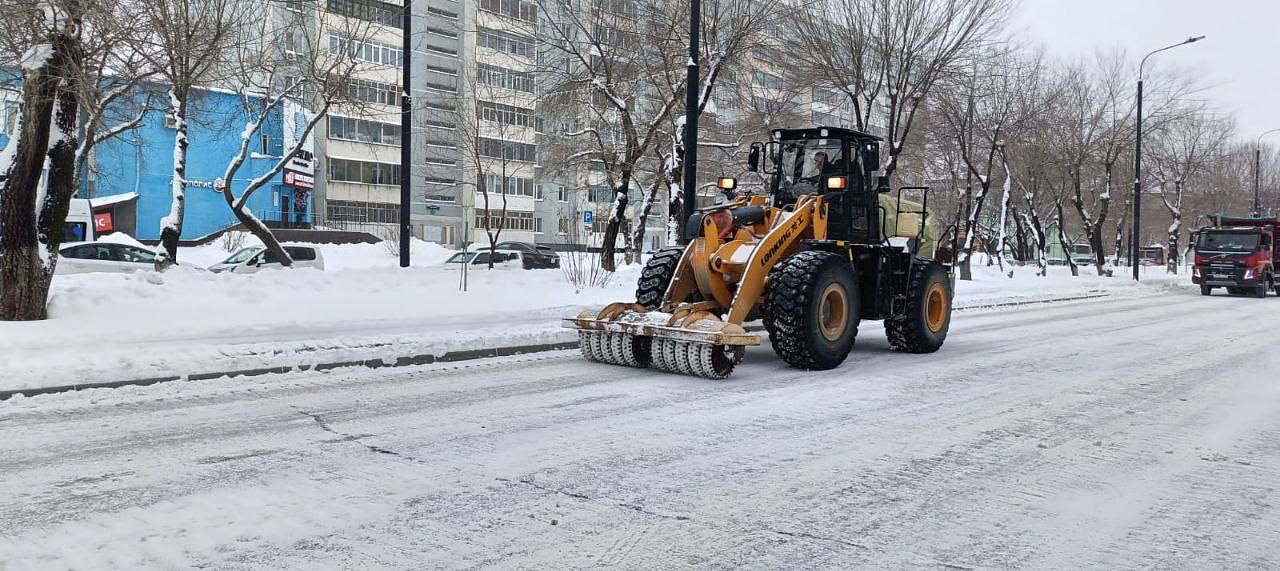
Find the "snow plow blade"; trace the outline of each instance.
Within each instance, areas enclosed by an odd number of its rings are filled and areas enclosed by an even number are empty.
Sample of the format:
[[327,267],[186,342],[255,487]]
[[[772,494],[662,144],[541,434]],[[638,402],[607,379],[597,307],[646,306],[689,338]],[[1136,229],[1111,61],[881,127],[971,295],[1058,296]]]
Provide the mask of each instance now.
[[694,308],[683,308],[671,313],[655,312],[635,303],[613,303],[597,312],[589,310],[564,320],[563,327],[578,330],[582,355],[589,360],[633,367],[651,367],[668,372],[720,379],[726,378],[743,356],[747,345],[760,345],[760,336],[748,333],[740,326],[725,322],[707,311]]

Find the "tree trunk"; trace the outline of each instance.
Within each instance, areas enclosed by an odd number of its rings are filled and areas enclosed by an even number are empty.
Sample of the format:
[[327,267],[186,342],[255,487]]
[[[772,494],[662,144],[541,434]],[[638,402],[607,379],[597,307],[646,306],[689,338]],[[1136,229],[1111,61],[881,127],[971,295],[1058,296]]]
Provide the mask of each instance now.
[[1063,245],[1065,252],[1065,257],[1069,266],[1072,276],[1079,276],[1079,270],[1070,253],[1069,244],[1065,231],[1065,221],[1061,201],[1057,201],[1055,205],[1057,220],[1057,230],[1060,243]]
[[[63,79],[72,77],[82,58],[78,39],[69,32],[78,27],[79,19],[75,18],[52,36],[49,54],[42,62],[26,61],[22,93],[22,114],[16,136],[1,155],[4,178],[0,183],[0,321],[47,319],[47,301],[70,199],[75,190],[73,185],[78,107],[77,90]],[[41,179],[48,157],[48,172],[42,189]],[[34,47],[27,55],[33,59],[41,55]]]
[[169,92],[170,100],[170,111],[175,123],[175,135],[172,162],[171,193],[171,208],[169,214],[160,221],[160,248],[158,252],[158,265],[162,268],[178,264],[177,251],[182,231],[185,211],[185,180],[186,165],[189,143],[189,127],[187,121],[188,100],[190,92],[188,88],[171,87]]
[[616,271],[616,263],[614,259],[617,238],[621,228],[622,223],[625,219],[625,211],[628,201],[627,195],[630,179],[630,170],[625,170],[621,173],[621,177],[614,189],[615,197],[613,212],[608,220],[602,241],[601,258],[601,265],[604,270],[611,272]]

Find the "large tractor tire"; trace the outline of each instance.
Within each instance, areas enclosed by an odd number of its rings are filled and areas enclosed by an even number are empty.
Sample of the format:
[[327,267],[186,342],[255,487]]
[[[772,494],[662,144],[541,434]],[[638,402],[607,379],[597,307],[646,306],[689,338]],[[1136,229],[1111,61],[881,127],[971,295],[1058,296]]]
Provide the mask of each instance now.
[[860,295],[854,270],[848,259],[835,253],[820,251],[805,251],[796,254],[779,263],[770,273],[765,296],[766,323],[774,351],[783,361],[796,368],[811,370],[826,370],[839,366],[847,357],[855,341],[860,315]]
[[894,350],[911,353],[933,353],[943,345],[949,328],[952,306],[951,282],[944,267],[935,261],[923,258],[916,258],[910,275],[904,314],[887,317],[884,323],[889,344]]
[[679,263],[684,251],[685,246],[667,246],[654,253],[645,264],[637,286],[636,299],[638,303],[650,309],[657,309],[662,303],[667,290],[677,271]]

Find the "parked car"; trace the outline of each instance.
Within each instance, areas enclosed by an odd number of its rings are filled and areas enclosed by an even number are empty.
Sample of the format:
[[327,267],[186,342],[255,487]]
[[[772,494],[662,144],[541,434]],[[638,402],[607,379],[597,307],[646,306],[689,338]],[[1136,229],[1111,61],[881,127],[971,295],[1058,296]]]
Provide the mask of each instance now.
[[[539,269],[545,267],[541,263],[533,261],[533,255],[526,252],[515,250],[498,250],[493,253],[494,268]],[[490,260],[491,252],[488,248],[474,252],[459,252],[454,254],[441,266],[446,269],[457,270],[459,264],[468,263],[474,267],[487,268]]]
[[558,254],[548,246],[529,243],[508,241],[496,244],[496,249],[500,250],[517,251],[527,254],[525,257],[534,268],[560,268],[560,260]]
[[1089,266],[1095,264],[1096,260],[1091,246],[1086,243],[1071,244],[1070,251],[1070,256],[1077,266]]
[[61,245],[59,252],[59,260],[56,267],[56,274],[72,274],[98,272],[128,273],[155,269],[156,255],[150,250],[130,245],[100,242],[74,242]]
[[[251,246],[239,250],[223,261],[208,268],[212,272],[254,273],[263,269],[279,269],[285,267],[263,246]],[[291,244],[282,246],[293,260],[292,267],[297,268],[312,268],[324,271],[324,263],[322,254],[316,247],[309,245],[296,245]]]

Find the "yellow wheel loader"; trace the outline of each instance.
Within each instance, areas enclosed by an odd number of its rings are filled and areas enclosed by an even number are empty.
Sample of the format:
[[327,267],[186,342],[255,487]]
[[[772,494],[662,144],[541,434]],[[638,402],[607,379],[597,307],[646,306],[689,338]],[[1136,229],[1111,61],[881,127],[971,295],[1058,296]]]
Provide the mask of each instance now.
[[[897,351],[928,354],[941,348],[950,324],[953,278],[951,268],[924,256],[932,253],[927,187],[902,188],[891,198],[887,177],[879,176],[879,137],[841,128],[775,130],[770,141],[751,145],[747,168],[765,179],[763,193],[738,193],[736,179],[722,178],[717,184],[731,199],[726,203],[692,212],[685,229],[687,245],[664,248],[649,258],[639,279],[635,301],[614,303],[564,320],[564,326],[578,330],[582,354],[589,360],[722,379],[728,376],[750,346],[762,343],[760,337],[742,327],[747,321],[762,320],[775,352],[785,362],[800,369],[823,370],[839,366],[851,351],[861,320],[883,320],[890,345]],[[901,199],[903,190],[920,191],[919,203]]]

